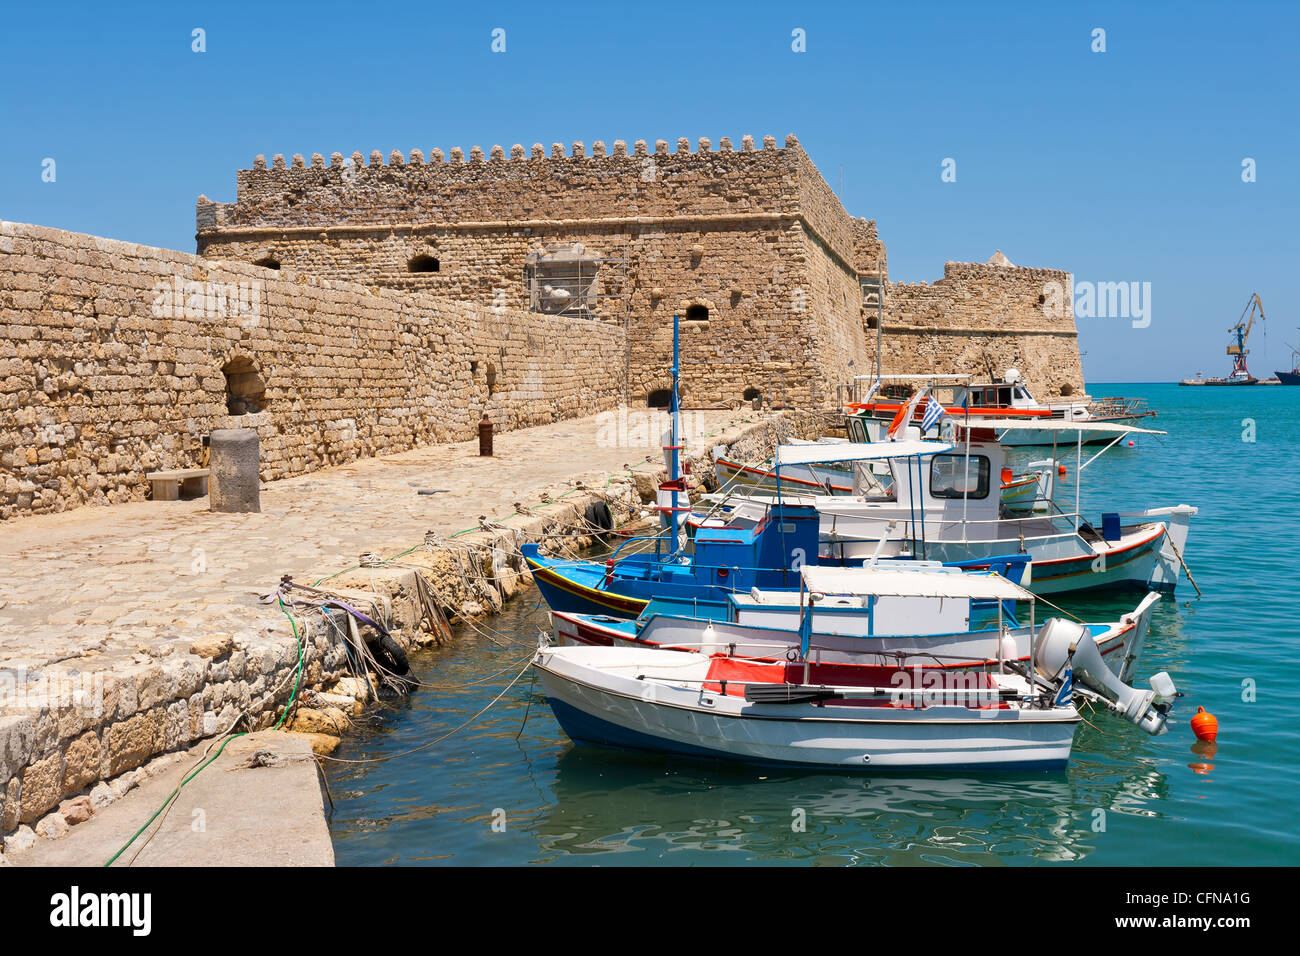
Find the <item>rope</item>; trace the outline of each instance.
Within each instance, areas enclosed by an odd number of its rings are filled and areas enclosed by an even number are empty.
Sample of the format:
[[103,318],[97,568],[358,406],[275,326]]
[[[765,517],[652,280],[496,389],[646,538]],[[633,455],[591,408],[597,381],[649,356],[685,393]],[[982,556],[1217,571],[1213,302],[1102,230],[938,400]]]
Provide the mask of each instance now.
[[531,665],[531,658],[502,691],[480,710],[456,727],[437,738],[417,747],[397,753],[371,758],[337,758],[321,754],[319,759],[328,760],[339,763],[356,764],[378,763],[424,751],[450,737],[471,724],[501,699],[527,671]]
[[[182,789],[204,769],[221,756],[229,742],[246,734],[229,734],[242,720],[255,713],[277,693],[287,678],[283,679],[256,704],[237,716],[230,726],[218,739],[224,738],[216,754],[206,759],[206,755],[217,742],[212,742],[198,766],[188,773],[142,826],[109,859],[103,867],[110,867],[161,814],[163,821],[171,806],[179,796]],[[297,696],[305,655],[305,641],[299,633],[294,619],[281,601],[279,606],[288,619],[298,644],[298,660],[294,672],[295,679],[289,702],[280,717],[271,729],[279,729]],[[129,867],[161,828],[161,820],[158,829],[154,830],[128,861]]]

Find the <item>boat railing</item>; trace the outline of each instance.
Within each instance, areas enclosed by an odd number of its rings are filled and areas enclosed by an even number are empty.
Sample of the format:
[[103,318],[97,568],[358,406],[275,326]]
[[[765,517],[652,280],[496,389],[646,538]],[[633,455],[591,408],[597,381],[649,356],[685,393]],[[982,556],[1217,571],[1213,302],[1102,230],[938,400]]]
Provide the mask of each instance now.
[[[619,546],[607,556],[607,560],[616,560],[626,547],[635,542],[656,542],[656,551],[659,544],[667,544],[667,532],[663,532],[655,535],[633,536],[625,538]],[[650,553],[647,551],[630,551],[627,557],[637,554]]]
[[[940,706],[965,702],[965,706],[989,706],[1000,703],[1029,703],[1047,706],[1042,693],[1017,691],[985,683],[974,686],[915,686],[845,685],[780,682],[706,676],[701,678],[666,675],[639,674],[638,679],[647,683],[684,687],[699,687],[702,692],[715,684],[725,693],[726,686],[739,687],[796,688],[801,692],[814,691],[849,698],[882,700],[897,706]],[[945,681],[950,683],[975,682],[988,674],[988,670],[965,669],[945,676]],[[892,668],[895,673],[905,675],[917,668],[904,665]],[[792,666],[817,663],[808,661],[787,661]],[[997,667],[998,661],[987,661],[985,667]],[[682,666],[695,666],[696,661],[684,662]],[[779,661],[764,661],[775,664]]]
[[1087,406],[1089,413],[1096,417],[1111,417],[1148,416],[1152,413],[1145,398],[1130,398],[1114,396],[1096,398]]

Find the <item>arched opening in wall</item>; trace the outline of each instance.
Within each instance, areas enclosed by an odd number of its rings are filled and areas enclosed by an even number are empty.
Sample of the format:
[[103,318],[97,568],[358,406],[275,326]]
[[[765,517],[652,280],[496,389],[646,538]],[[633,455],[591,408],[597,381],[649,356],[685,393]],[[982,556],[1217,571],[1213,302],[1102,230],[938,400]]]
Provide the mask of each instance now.
[[266,405],[265,385],[254,362],[249,358],[241,356],[232,359],[224,365],[222,371],[225,378],[225,394],[227,410],[230,415],[238,415],[251,414],[263,411]]
[[267,256],[257,260],[252,264],[274,270],[280,270],[282,264],[278,260],[271,256]]
[[408,272],[413,273],[434,273],[440,271],[440,263],[439,259],[433,256],[425,254],[420,254],[409,260],[407,266]]
[[685,321],[706,322],[709,320],[709,310],[707,306],[698,304],[688,306],[685,316]]
[[745,389],[743,393],[743,400],[748,401],[752,401],[761,396],[761,391],[758,387],[750,387]]
[[878,315],[867,315],[865,321],[865,328],[870,329],[876,329],[878,326]]
[[1066,384],[1061,387],[1061,397],[1069,397],[1074,394],[1074,390],[1072,384]]
[[666,409],[670,407],[671,403],[671,389],[662,388],[650,391],[647,396],[646,405],[650,408],[659,408]]

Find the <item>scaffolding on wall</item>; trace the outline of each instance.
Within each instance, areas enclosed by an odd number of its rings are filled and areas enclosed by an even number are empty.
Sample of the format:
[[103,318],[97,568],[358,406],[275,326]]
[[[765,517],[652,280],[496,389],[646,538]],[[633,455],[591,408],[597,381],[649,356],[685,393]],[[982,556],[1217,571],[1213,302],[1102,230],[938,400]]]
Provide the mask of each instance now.
[[523,273],[524,294],[530,311],[606,321],[623,321],[626,328],[630,310],[630,291],[628,279],[629,255],[608,256],[590,255],[582,243],[549,243],[543,251],[531,251],[526,258]]
[[625,243],[619,254],[608,256],[590,254],[582,242],[551,242],[541,249],[528,252],[523,271],[523,292],[529,311],[620,324],[625,331],[624,394],[630,386],[631,344],[631,303],[632,293],[630,277],[631,243]]
[[883,303],[885,295],[885,286],[883,270],[877,258],[875,273],[859,274],[859,281],[862,294],[862,306],[865,312],[874,307],[876,313],[875,320],[877,335],[875,361],[875,375],[878,380],[882,373],[883,323]]

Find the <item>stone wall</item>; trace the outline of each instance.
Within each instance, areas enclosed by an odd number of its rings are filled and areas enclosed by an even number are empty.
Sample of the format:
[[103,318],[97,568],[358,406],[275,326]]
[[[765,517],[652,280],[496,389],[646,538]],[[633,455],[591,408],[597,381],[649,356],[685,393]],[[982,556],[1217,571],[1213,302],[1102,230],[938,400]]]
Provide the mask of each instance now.
[[[887,283],[885,295],[882,369],[887,375],[914,372],[968,372],[984,377],[991,370],[996,376],[1013,366],[1025,375],[1037,399],[1083,398],[1085,389],[1072,308],[1072,278],[1069,272],[1014,266],[998,253],[990,263],[946,263],[943,278],[931,284]],[[1044,285],[1058,282],[1064,290],[1064,314],[1053,318],[1044,307]],[[874,354],[874,328],[868,338]]]
[[[685,323],[681,340],[684,401],[698,405],[740,400],[757,389],[803,403],[824,399],[860,343],[851,220],[792,135],[781,148],[771,136],[760,147],[747,135],[736,150],[730,140],[666,143],[605,144],[542,147],[461,151],[380,154],[323,157],[258,160],[237,174],[237,201],[226,205],[199,198],[197,216],[199,252],[251,262],[266,262],[391,287],[425,290],[478,303],[528,309],[524,264],[530,253],[577,242],[599,263],[598,299],[591,307],[602,320],[629,328],[629,402],[643,402],[667,385],[672,316],[703,307],[708,318]],[[437,260],[436,271],[412,272],[413,263]]]
[[471,439],[485,407],[498,428],[515,428],[588,414],[617,405],[625,393],[626,337],[622,328],[587,319],[552,316],[329,280],[285,268],[279,271],[23,224],[0,222],[0,517],[145,498],[148,470],[205,465],[204,435],[218,427],[255,427],[260,434],[265,481],[422,444]]

